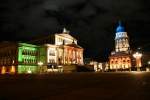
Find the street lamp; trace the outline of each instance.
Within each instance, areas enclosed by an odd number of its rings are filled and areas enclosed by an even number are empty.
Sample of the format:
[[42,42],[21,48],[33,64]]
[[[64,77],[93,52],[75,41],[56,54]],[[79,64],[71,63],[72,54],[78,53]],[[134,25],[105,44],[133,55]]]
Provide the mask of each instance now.
[[150,61],[148,61],[148,65],[150,65]]
[[141,61],[142,53],[137,52],[133,54],[133,56],[136,60],[136,63],[137,71],[141,71],[140,70],[139,68],[142,66]]
[[148,64],[148,68],[146,68],[146,71],[150,71],[150,61],[148,61],[147,64]]
[[39,61],[41,62],[38,62],[38,64],[40,68],[39,67],[40,73],[41,73],[43,62]]

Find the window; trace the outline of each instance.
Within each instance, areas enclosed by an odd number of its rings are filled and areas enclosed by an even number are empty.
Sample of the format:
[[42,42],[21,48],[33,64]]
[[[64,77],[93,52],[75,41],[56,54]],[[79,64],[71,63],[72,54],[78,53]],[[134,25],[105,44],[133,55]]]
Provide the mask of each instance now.
[[49,52],[49,56],[55,56],[55,51],[54,50],[50,50]]
[[115,63],[118,64],[117,60]]
[[130,60],[127,60],[128,63],[130,63]]

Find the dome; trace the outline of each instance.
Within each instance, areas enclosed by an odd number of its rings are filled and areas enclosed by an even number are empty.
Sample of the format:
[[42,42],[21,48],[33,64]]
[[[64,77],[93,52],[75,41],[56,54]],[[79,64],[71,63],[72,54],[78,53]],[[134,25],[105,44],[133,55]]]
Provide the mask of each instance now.
[[116,32],[125,32],[125,28],[122,26],[120,21],[119,20],[119,24],[117,28],[116,27]]

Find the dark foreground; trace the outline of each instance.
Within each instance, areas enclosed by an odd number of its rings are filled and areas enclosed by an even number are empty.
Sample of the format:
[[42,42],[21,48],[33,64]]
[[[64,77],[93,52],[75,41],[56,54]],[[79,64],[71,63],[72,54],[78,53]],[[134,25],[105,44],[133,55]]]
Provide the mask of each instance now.
[[145,73],[76,73],[60,74],[38,75],[0,75],[0,100],[150,100],[150,73],[143,72]]

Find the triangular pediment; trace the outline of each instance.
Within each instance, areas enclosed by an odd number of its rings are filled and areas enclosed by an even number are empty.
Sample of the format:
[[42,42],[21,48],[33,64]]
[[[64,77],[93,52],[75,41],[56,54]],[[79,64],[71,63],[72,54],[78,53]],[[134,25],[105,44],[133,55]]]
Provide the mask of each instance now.
[[74,37],[69,34],[63,33],[59,33],[61,34],[56,34],[56,35],[68,38],[74,40],[76,40]]

